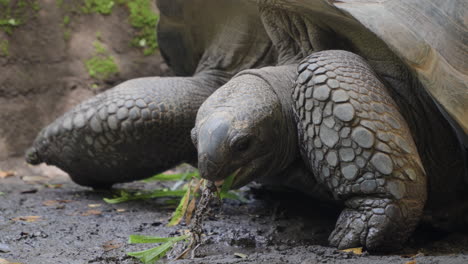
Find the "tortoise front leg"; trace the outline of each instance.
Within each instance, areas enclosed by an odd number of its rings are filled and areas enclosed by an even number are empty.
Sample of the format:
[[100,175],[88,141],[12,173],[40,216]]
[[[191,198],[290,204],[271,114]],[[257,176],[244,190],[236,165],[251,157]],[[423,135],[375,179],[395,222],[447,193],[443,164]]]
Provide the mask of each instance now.
[[395,103],[382,83],[362,58],[349,52],[336,50],[315,53],[307,58],[299,67],[299,74],[294,92],[295,112],[298,119],[299,134],[303,157],[310,165],[318,181],[324,184],[333,194],[336,199],[344,200],[346,208],[341,214],[329,239],[330,244],[342,249],[361,246],[374,251],[384,251],[399,248],[413,231],[421,216],[426,198],[426,177],[416,148],[407,125]]
[[67,172],[77,184],[101,188],[110,187],[113,183],[125,182],[145,178],[170,168],[182,162],[196,162],[197,154],[190,137],[190,131],[194,124],[198,109],[208,96],[228,79],[227,74],[216,71],[206,71],[191,77],[152,77],[129,80],[80,104],[43,129],[26,155],[27,161],[32,164],[43,162],[57,166]]

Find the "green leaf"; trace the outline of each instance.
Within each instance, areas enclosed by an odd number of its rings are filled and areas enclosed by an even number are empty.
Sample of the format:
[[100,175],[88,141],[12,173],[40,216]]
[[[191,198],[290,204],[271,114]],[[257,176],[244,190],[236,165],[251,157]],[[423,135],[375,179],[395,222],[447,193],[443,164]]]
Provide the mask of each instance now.
[[228,176],[224,181],[221,188],[220,192],[220,196],[222,199],[224,195],[225,196],[231,188],[232,184],[234,180],[235,176],[233,173],[232,175]]
[[231,175],[225,179],[222,185],[219,195],[220,199],[227,199],[238,200],[245,203],[246,202],[248,202],[248,200],[243,197],[235,192],[230,190],[236,175],[233,174]]
[[142,251],[134,252],[130,252],[126,254],[128,255],[137,258],[144,263],[154,263],[162,257],[174,246],[173,242],[169,241],[157,247]]
[[131,193],[123,190],[121,190],[120,195],[120,197],[112,198],[104,198],[104,202],[111,204],[115,204],[133,200],[149,199],[153,198],[168,197],[182,197],[186,194],[186,190],[173,190],[175,191],[167,190],[157,190],[145,193],[139,192],[135,193]]
[[9,19],[8,21],[8,25],[9,24],[13,26],[15,26],[19,25],[19,21],[18,23],[15,19]]
[[181,200],[178,206],[174,212],[172,217],[170,221],[167,226],[174,226],[180,223],[187,209],[188,204],[190,196],[191,190],[190,184],[185,194]]
[[248,201],[248,200],[242,196],[236,193],[236,192],[231,191],[227,193],[225,193],[222,195],[220,195],[220,198],[223,199],[228,199],[242,201],[240,202],[247,203]]
[[163,243],[167,242],[172,241],[173,237],[157,237],[153,236],[137,235],[131,235],[130,234],[128,243],[133,244],[152,243]]
[[126,254],[128,255],[137,258],[144,263],[154,263],[166,254],[177,242],[188,239],[190,235],[186,235],[175,237],[167,237],[169,238],[135,235],[131,235],[128,243],[164,243],[161,245],[147,250],[135,252],[130,252]]
[[143,182],[162,181],[172,181],[185,180],[194,178],[198,178],[198,172],[193,172],[193,173],[173,174],[159,174],[146,179],[142,180]]

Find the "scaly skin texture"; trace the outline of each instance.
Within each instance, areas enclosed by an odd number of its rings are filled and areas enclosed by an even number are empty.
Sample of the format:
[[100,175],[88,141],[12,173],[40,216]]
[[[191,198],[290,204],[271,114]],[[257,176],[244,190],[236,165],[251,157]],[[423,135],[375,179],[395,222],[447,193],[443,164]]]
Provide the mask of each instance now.
[[299,73],[293,95],[295,103],[295,115],[298,121],[299,144],[303,158],[310,167],[319,182],[332,192],[336,199],[345,201],[346,208],[339,217],[336,226],[329,239],[331,245],[342,249],[363,246],[369,250],[387,251],[399,247],[413,231],[421,216],[426,199],[426,176],[409,130],[395,103],[375,74],[361,57],[346,51],[331,50],[315,53],[304,60],[298,68]]
[[121,84],[80,104],[42,130],[36,139],[33,146],[26,154],[27,161],[32,164],[43,162],[57,166],[67,172],[77,184],[95,187],[106,187],[118,182],[125,182],[145,178],[185,161],[193,163],[196,161],[196,150],[190,141],[190,130],[193,126],[198,108],[208,96],[229,78],[219,71],[205,71],[193,77],[155,77],[134,79]]

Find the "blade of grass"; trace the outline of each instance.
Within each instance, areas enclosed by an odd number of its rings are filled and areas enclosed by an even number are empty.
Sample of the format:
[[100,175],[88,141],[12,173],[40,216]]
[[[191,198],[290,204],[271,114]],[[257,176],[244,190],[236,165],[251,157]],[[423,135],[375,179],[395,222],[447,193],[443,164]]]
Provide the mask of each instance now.
[[129,240],[135,241],[132,243],[153,243],[148,241],[153,241],[157,243],[163,243],[162,245],[149,249],[141,251],[133,252],[128,252],[127,255],[137,258],[144,263],[154,263],[161,258],[165,256],[165,255],[177,242],[188,239],[190,237],[187,235],[175,237],[170,237],[166,238],[160,237],[142,236],[138,235],[131,235]]
[[191,221],[193,214],[196,208],[196,199],[194,196],[190,202],[187,208],[185,220],[186,224],[189,225]]
[[169,241],[157,247],[156,247],[146,250],[134,252],[128,252],[127,255],[137,258],[145,264],[154,263],[166,254],[168,250],[169,250],[174,246],[173,242]]
[[193,173],[174,174],[159,174],[146,179],[142,180],[142,182],[146,182],[161,181],[174,181],[185,180],[195,178],[197,178],[198,174],[198,172],[191,172]]
[[221,187],[221,189],[219,193],[219,198],[222,199],[229,199],[238,200],[242,202],[248,202],[248,200],[234,192],[230,190],[232,186],[233,182],[235,178],[235,174],[233,174],[231,175],[225,179]]
[[178,206],[174,212],[172,217],[170,221],[167,226],[170,227],[170,226],[174,226],[180,223],[183,218],[187,209],[188,204],[190,196],[191,190],[191,186],[192,184],[190,183],[185,194],[182,198]]
[[174,238],[170,237],[157,237],[153,236],[137,235],[130,235],[129,238],[128,243],[131,244],[153,243],[163,243],[171,241]]
[[121,195],[120,197],[112,198],[104,198],[104,202],[111,204],[115,204],[133,200],[146,199],[165,197],[182,197],[186,194],[186,190],[157,190],[146,193],[137,192],[135,194],[122,190],[120,194]]
[[230,190],[235,177],[235,175],[233,174],[229,176],[224,180],[224,181],[221,188],[219,195],[221,199],[225,198],[225,196],[229,191]]
[[229,191],[231,192],[225,193],[222,197],[221,195],[221,199],[226,199],[237,200],[244,203],[248,203],[248,200],[242,196],[233,191]]

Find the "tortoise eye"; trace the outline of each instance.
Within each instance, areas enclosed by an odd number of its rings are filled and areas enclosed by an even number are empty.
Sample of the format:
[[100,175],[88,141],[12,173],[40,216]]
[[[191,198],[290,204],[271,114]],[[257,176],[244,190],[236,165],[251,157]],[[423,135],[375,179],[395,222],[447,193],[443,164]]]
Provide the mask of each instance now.
[[241,137],[243,138],[240,138],[234,142],[233,147],[236,151],[243,152],[249,149],[251,141],[250,142],[250,138],[245,137]]

